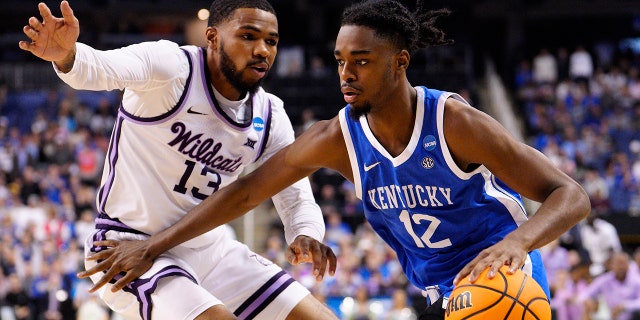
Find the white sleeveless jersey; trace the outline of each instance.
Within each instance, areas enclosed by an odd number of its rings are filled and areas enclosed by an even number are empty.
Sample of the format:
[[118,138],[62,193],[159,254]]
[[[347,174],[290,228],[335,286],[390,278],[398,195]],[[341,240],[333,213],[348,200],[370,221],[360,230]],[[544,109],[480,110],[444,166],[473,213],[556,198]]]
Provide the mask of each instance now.
[[[77,52],[72,70],[64,74],[54,66],[58,76],[73,88],[87,90],[125,90],[105,162],[101,186],[97,198],[97,205],[100,215],[96,221],[96,228],[152,234],[164,229],[177,221],[205,197],[234,181],[246,166],[257,161],[258,165],[294,140],[294,132],[281,100],[261,89],[242,103],[250,112],[228,105],[229,101],[219,104],[212,89],[206,62],[206,49],[193,46],[179,47],[176,43],[162,40],[137,44],[113,50],[101,51],[80,43],[76,44]],[[324,236],[324,225],[319,207],[314,200],[309,181],[305,178],[273,196],[273,202],[283,222],[287,243],[291,243],[298,235],[307,235],[321,242]],[[216,239],[210,235],[196,238],[188,243],[199,245]],[[233,117],[233,112],[239,112],[243,117]]]
[[[98,193],[97,204],[100,216],[97,220],[98,227],[117,229],[123,224],[136,231],[151,235],[172,225],[191,209],[208,196],[237,179],[246,166],[256,161],[262,155],[269,137],[274,96],[261,89],[246,102],[251,106],[251,120],[244,123],[238,123],[227,115],[218,104],[212,91],[206,65],[204,49],[191,46],[181,47],[189,60],[190,72],[178,103],[174,108],[156,117],[136,117],[125,110],[136,110],[127,103],[139,103],[141,97],[124,95],[112,136],[104,168],[101,187]],[[188,242],[195,246],[214,240],[215,232],[211,232]]]

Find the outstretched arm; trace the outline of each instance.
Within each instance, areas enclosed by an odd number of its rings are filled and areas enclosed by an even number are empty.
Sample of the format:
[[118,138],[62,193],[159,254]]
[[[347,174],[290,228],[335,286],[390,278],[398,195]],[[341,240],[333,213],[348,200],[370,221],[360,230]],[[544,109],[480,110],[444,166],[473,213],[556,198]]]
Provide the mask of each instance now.
[[[232,220],[242,215],[286,187],[310,174],[321,167],[333,168],[340,172],[350,164],[346,157],[344,165],[336,165],[340,153],[347,155],[342,138],[338,136],[340,129],[336,119],[320,122],[290,145],[277,153],[253,172],[241,178],[210,196],[194,208],[174,225],[154,235],[145,241],[127,242],[104,241],[94,243],[98,246],[115,247],[95,254],[89,258],[100,262],[92,268],[78,274],[81,279],[102,271],[106,272],[90,291],[95,291],[112,279],[117,274],[123,272],[127,274],[114,284],[112,291],[117,291],[149,269],[156,257],[175,246]],[[330,276],[334,273],[336,268],[336,258],[330,248],[308,237],[301,236],[296,239],[287,252],[287,258],[291,263],[312,262],[314,273],[320,280],[324,274],[328,263]]]
[[75,45],[79,35],[79,23],[67,1],[62,1],[60,7],[62,14],[62,18],[55,17],[45,3],[39,3],[38,6],[42,21],[32,16],[28,21],[28,25],[23,28],[23,32],[31,39],[31,42],[25,41],[19,41],[19,47],[24,50],[28,51],[40,58],[45,60],[54,62],[59,69],[63,72],[67,72],[71,70],[75,57]]

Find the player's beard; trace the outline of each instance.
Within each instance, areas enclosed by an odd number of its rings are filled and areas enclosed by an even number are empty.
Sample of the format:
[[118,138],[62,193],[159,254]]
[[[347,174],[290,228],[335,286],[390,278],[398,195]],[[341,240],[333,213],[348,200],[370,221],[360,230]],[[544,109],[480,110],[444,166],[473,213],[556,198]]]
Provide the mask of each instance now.
[[349,111],[349,115],[352,119],[357,120],[361,117],[368,114],[371,110],[372,106],[369,102],[364,102],[361,106],[357,107],[357,108],[352,105],[350,106]]
[[221,58],[220,63],[220,69],[223,74],[227,79],[232,86],[242,94],[248,92],[252,94],[256,92],[260,86],[264,78],[252,83],[243,79],[242,75],[242,71],[237,71],[234,63],[231,58],[226,52],[222,43],[220,45],[220,54]]

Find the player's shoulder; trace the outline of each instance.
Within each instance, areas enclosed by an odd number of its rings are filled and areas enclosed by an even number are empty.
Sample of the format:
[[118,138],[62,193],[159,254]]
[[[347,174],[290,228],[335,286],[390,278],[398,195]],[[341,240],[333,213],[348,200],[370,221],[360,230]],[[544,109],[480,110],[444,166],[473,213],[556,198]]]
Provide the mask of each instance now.
[[261,87],[256,93],[256,94],[261,95],[266,102],[266,100],[270,101],[273,106],[279,108],[284,108],[284,104],[283,100],[274,94],[266,91]]
[[196,54],[202,54],[203,50],[203,48],[193,45],[181,45],[181,46],[171,41],[167,40],[159,40],[165,42],[164,45],[165,45],[172,48],[178,49],[178,48],[191,53]]
[[130,45],[127,47],[135,47],[144,48],[148,50],[159,50],[160,52],[171,51],[175,51],[179,50],[180,46],[176,43],[172,41],[168,40],[157,40],[153,41],[146,41]]

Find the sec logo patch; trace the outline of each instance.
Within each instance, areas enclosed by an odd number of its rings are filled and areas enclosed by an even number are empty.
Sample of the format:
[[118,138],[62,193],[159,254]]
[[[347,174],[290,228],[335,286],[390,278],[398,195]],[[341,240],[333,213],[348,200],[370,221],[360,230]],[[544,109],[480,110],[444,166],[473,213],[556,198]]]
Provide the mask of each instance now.
[[435,161],[430,157],[426,157],[424,158],[423,158],[421,163],[422,165],[425,169],[430,169],[434,167]]

